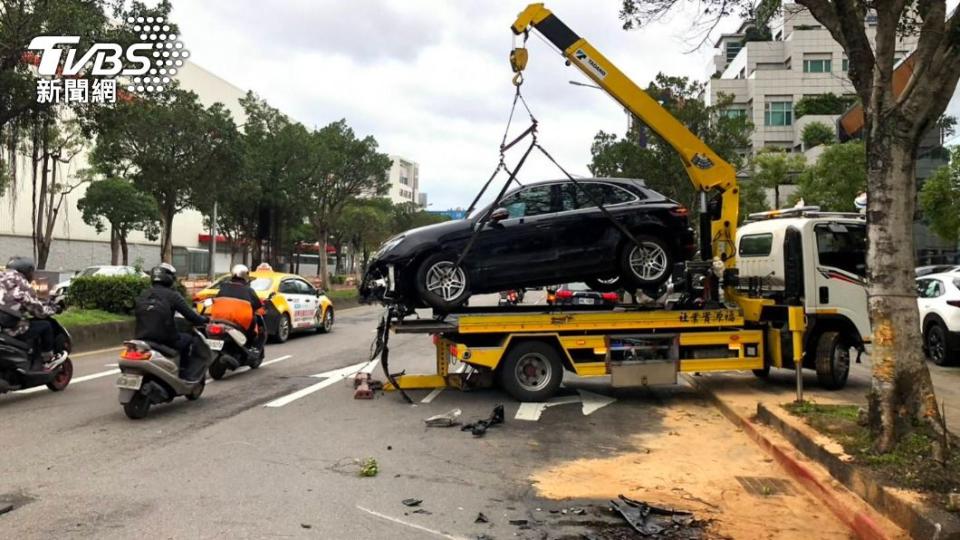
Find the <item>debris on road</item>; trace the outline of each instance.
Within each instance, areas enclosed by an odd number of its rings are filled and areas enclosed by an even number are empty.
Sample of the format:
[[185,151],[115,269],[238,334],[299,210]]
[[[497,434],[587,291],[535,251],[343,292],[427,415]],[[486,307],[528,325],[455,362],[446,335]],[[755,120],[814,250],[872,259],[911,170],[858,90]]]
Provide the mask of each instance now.
[[424,420],[427,427],[451,427],[456,425],[460,425],[459,418],[462,414],[462,409],[456,408],[444,413],[432,416]]
[[415,507],[420,505],[423,501],[420,499],[413,498],[403,499],[402,504],[409,507]]
[[480,511],[475,519],[474,523],[488,523],[489,521],[485,514],[481,512]]
[[304,529],[311,529],[312,527],[312,525],[305,523],[301,523],[300,526]]
[[13,504],[5,503],[0,503],[0,515],[1,515],[5,514],[13,510],[14,507]]
[[365,459],[361,462],[361,466],[359,471],[359,475],[365,477],[372,477],[377,475],[379,471],[378,464],[375,458],[370,457]]
[[702,538],[707,521],[696,520],[691,512],[661,508],[631,499],[623,495],[618,495],[622,504],[611,500],[611,509],[620,514],[631,527],[643,536],[660,536],[674,538]]
[[491,415],[488,419],[482,420],[462,426],[461,431],[465,431],[469,430],[476,437],[483,436],[488,428],[495,425],[504,423],[504,409],[502,404],[495,407]]

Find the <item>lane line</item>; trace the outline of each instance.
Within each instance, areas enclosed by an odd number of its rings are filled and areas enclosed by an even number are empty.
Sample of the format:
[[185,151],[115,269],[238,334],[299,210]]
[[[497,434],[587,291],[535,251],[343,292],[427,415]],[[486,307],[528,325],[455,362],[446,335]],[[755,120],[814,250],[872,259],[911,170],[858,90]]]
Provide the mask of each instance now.
[[[92,374],[71,379],[69,384],[72,385],[120,373],[119,368]],[[13,392],[17,394],[29,394],[48,390],[45,385],[43,385]]]
[[337,383],[357,373],[367,362],[362,362],[346,367],[310,376],[317,378],[326,378],[322,381],[267,403],[263,406],[273,408],[282,407],[292,402]]
[[418,524],[406,521],[357,505],[356,508],[362,511],[379,518],[433,535],[440,538],[444,538],[450,540],[466,540],[465,537],[449,535],[449,534],[422,526]]
[[280,362],[288,359],[292,358],[293,355],[285,355],[280,357],[279,357],[262,363],[260,367],[265,366]]
[[435,388],[425,397],[421,401],[421,403],[431,403],[445,388]]
[[93,351],[89,351],[80,353],[71,353],[70,356],[73,359],[102,354],[109,352],[116,351],[123,349],[123,347],[111,347],[109,348],[101,349]]
[[103,365],[105,366],[103,367],[111,367],[113,368],[118,367],[118,363],[108,363]]

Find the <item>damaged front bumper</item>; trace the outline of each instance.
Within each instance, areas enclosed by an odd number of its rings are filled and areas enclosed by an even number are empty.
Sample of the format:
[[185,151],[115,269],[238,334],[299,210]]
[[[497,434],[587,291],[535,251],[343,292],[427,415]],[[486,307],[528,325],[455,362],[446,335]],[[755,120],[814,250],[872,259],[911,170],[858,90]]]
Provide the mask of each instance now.
[[397,301],[396,270],[395,264],[377,264],[375,260],[369,266],[363,278],[358,286],[359,301],[364,304],[373,304],[378,303],[387,304]]

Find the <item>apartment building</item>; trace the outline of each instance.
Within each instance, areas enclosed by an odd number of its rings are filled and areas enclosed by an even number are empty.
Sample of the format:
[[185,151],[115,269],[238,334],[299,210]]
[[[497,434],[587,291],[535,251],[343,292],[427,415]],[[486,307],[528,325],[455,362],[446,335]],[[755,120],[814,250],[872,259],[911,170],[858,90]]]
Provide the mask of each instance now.
[[[412,203],[420,205],[421,195],[419,188],[419,165],[411,160],[397,155],[389,155],[392,162],[388,175],[389,185],[387,195],[395,204]],[[423,200],[425,200],[427,195],[423,194]]]

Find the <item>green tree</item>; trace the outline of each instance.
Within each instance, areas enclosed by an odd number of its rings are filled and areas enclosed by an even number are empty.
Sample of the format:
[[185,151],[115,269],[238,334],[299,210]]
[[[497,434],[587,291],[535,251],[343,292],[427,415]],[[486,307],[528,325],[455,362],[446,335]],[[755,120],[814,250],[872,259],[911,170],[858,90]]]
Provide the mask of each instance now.
[[344,207],[336,223],[334,236],[342,239],[344,243],[350,246],[354,259],[359,255],[361,268],[366,268],[369,258],[370,251],[375,248],[390,236],[393,232],[392,226],[394,206],[388,198],[359,198],[348,202]]
[[439,214],[435,214],[427,212],[413,202],[407,202],[393,205],[392,228],[391,233],[395,234],[415,228],[448,221],[450,217]]
[[158,213],[155,200],[135,187],[132,183],[121,178],[112,177],[93,182],[88,187],[83,197],[78,201],[77,206],[81,212],[83,221],[95,228],[98,233],[102,233],[109,227],[110,231],[111,261],[113,265],[122,264],[129,265],[127,238],[130,232],[137,230],[143,231],[148,239],[154,240],[159,236]]
[[147,98],[118,102],[115,107],[102,109],[97,115],[95,126],[97,141],[91,156],[92,165],[106,176],[129,177],[139,189],[152,197],[157,205],[161,227],[161,259],[166,262],[172,261],[172,226],[176,214],[188,208],[206,209],[211,205],[220,186],[227,186],[238,174],[240,165],[238,131],[228,111],[219,102],[204,108],[195,93],[170,86],[164,93]]
[[[874,332],[871,392],[868,399],[868,421],[876,437],[876,450],[887,453],[919,422],[940,434],[943,423],[935,392],[921,347],[919,313],[915,299],[913,226],[916,188],[915,174],[918,149],[923,137],[945,111],[960,78],[960,14],[954,10],[948,15],[946,0],[854,2],[843,0],[798,0],[842,47],[849,61],[848,76],[864,110],[864,134],[869,197],[867,212],[868,231],[867,282],[870,316]],[[623,0],[621,13],[625,26],[639,27],[668,13],[680,0]],[[751,15],[755,9],[755,0],[707,0],[700,4],[704,16],[696,20],[709,26],[730,15]],[[917,39],[917,47],[910,58],[909,80],[897,92],[892,84],[898,40],[909,35]]]
[[929,225],[932,231],[944,240],[954,243],[960,242],[960,147],[954,147],[951,151],[950,164],[939,169],[930,177],[925,180],[920,191],[918,199],[925,220]]
[[836,115],[844,113],[847,109],[855,103],[856,98],[851,96],[841,96],[831,93],[823,93],[825,94],[805,95],[797,101],[794,107],[795,117],[798,119],[806,115]]
[[765,148],[758,152],[751,160],[750,166],[752,179],[760,186],[767,189],[774,189],[774,208],[780,209],[780,186],[788,184],[795,184],[800,174],[805,170],[805,157],[801,154],[789,153],[779,149],[771,148]]
[[740,210],[739,219],[741,223],[751,214],[770,210],[767,200],[766,191],[764,187],[754,179],[750,178],[740,180]]
[[[592,158],[589,168],[594,176],[619,177],[643,179],[649,187],[679,202],[694,208],[695,191],[676,152],[660,137],[637,121],[634,129],[623,138],[601,131],[595,136],[591,149]],[[660,73],[648,87],[647,92],[661,103],[690,130],[702,139],[718,154],[738,169],[744,164],[740,154],[748,145],[752,125],[745,115],[733,113],[733,97],[721,95],[716,104],[708,106],[700,98],[705,88],[704,83],[692,81],[685,77],[672,77]]]
[[798,179],[799,188],[797,194],[807,205],[817,205],[827,211],[850,212],[857,211],[853,201],[858,195],[866,190],[867,183],[864,144],[858,140],[846,143],[830,145],[818,158],[815,164],[803,172]]
[[802,140],[805,150],[819,145],[831,144],[837,140],[834,128],[822,122],[811,122],[805,126],[802,132]]
[[386,154],[379,153],[376,140],[371,136],[359,138],[343,119],[332,123],[314,132],[311,137],[319,164],[302,184],[298,193],[305,205],[307,216],[319,239],[321,252],[320,274],[325,281],[329,274],[324,249],[330,233],[344,208],[350,201],[365,195],[376,195],[384,193],[387,187],[387,173],[392,161]]

